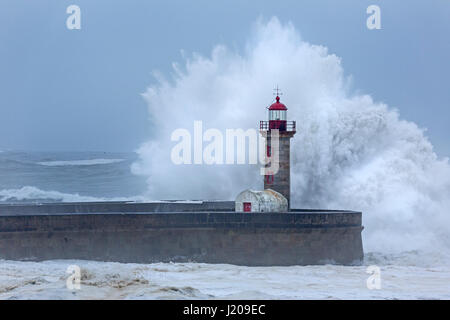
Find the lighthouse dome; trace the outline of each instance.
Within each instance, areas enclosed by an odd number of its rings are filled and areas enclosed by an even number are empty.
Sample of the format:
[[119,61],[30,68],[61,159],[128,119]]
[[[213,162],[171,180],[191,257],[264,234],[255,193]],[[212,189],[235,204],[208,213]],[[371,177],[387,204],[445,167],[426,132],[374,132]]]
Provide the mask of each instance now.
[[276,102],[272,104],[269,108],[269,110],[287,110],[287,108],[284,104],[280,103],[280,97],[278,96],[276,96]]

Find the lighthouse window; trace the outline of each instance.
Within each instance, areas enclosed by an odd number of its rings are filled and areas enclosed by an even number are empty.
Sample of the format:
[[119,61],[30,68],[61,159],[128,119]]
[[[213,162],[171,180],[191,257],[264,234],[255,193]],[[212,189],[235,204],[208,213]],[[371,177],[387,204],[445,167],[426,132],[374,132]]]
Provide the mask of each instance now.
[[274,110],[270,112],[270,119],[268,120],[279,120],[279,112],[278,110]]
[[271,110],[269,113],[269,120],[286,120],[286,111],[282,110]]

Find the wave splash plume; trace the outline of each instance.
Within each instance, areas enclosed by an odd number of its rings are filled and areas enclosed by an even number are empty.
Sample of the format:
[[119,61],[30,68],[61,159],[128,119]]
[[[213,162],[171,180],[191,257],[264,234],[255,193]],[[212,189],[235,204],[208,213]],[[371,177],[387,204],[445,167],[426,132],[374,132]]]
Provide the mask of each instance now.
[[258,21],[243,53],[236,52],[222,45],[216,46],[209,57],[195,54],[185,59],[184,64],[174,64],[173,75],[169,80],[156,73],[157,82],[144,93],[155,135],[152,139],[141,146],[138,151],[140,159],[131,166],[134,173],[148,177],[148,193],[150,198],[185,198],[234,199],[237,193],[246,188],[262,188],[262,180],[255,166],[176,166],[170,162],[170,152],[175,143],[170,141],[171,132],[178,128],[186,128],[192,131],[193,120],[202,120],[204,128],[217,128],[223,132],[227,128],[255,128],[260,120],[266,119],[265,107],[271,103],[272,87],[277,84],[284,90],[282,101],[289,109],[287,118],[297,121],[298,131],[292,142],[292,207],[350,209],[363,211],[365,229],[363,233],[366,250],[392,251],[417,250],[450,251],[450,222],[448,210],[450,206],[450,167],[447,159],[440,159],[434,152],[431,144],[416,124],[400,119],[398,112],[385,104],[376,102],[368,95],[355,93],[351,77],[345,75],[339,57],[329,53],[326,47],[308,43],[302,39],[291,23],[283,24],[275,17],[266,22]]

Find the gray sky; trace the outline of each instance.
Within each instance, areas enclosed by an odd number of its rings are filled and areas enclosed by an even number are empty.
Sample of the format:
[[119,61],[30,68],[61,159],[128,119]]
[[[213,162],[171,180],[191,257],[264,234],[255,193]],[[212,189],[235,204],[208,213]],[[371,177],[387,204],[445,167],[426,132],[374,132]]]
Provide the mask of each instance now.
[[[428,129],[427,133],[439,155],[450,156],[449,132],[450,106],[450,0],[428,0],[412,1],[386,0],[242,1],[204,1],[78,0],[0,0],[0,150],[132,151],[152,135],[145,102],[140,95],[154,80],[152,71],[157,70],[169,75],[172,62],[183,61],[180,51],[197,52],[207,56],[216,44],[224,44],[241,52],[253,24],[259,17],[267,19],[275,15],[282,21],[291,21],[306,41],[328,47],[330,52],[340,56],[346,75],[352,75],[354,88],[399,110],[401,117]],[[372,4],[380,5],[382,30],[367,30],[366,25],[366,8]],[[67,30],[66,25],[66,7],[76,3],[81,9],[81,30]]]

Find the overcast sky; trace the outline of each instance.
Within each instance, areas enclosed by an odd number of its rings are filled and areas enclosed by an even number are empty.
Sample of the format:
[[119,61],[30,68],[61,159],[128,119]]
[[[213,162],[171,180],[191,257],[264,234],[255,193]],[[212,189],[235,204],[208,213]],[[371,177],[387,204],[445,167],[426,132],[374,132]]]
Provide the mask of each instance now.
[[[423,0],[419,1],[381,0],[248,1],[216,0],[195,1],[87,0],[0,0],[0,150],[32,150],[133,151],[152,135],[146,104],[141,95],[155,80],[152,75],[154,70],[170,75],[173,62],[183,62],[181,50],[188,53],[195,52],[208,56],[215,45],[224,44],[241,52],[252,26],[259,17],[266,19],[276,15],[281,21],[291,21],[304,40],[328,47],[330,52],[340,56],[346,75],[353,76],[353,86],[358,92],[370,94],[375,99],[399,110],[402,118],[416,122],[420,127],[424,127],[438,154],[444,156],[450,156],[450,79],[450,0]],[[381,30],[368,30],[366,26],[366,7],[375,3],[381,7]],[[76,3],[81,9],[81,30],[67,30],[66,25],[66,7]]]

